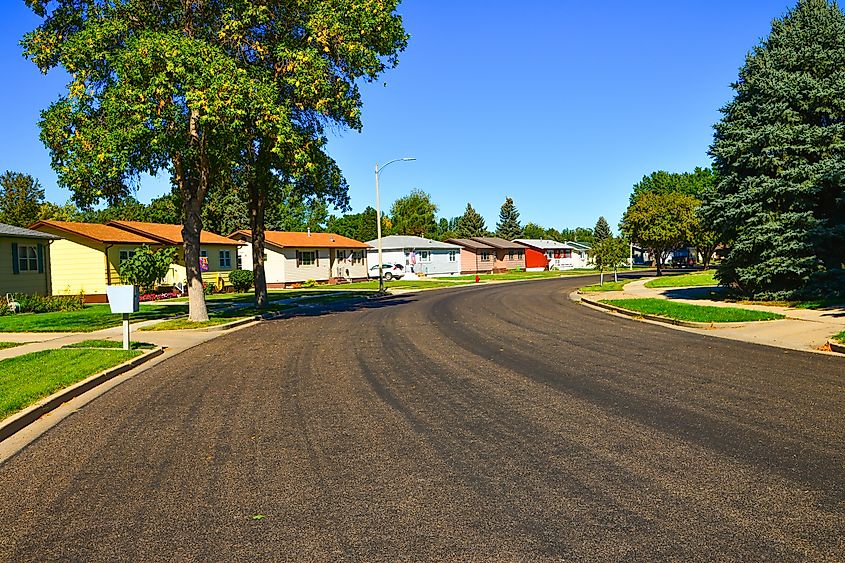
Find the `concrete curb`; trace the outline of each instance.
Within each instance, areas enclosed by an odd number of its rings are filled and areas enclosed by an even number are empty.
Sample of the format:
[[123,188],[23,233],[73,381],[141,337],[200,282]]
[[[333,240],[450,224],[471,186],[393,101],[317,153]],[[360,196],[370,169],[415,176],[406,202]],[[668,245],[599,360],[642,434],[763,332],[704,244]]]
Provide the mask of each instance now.
[[828,344],[832,352],[840,353],[841,354],[845,354],[845,345],[839,343],[832,340],[828,340]]
[[157,347],[139,356],[112,368],[89,377],[55,393],[47,397],[0,422],[0,443],[66,402],[123,373],[135,368],[163,354],[165,348]]
[[580,295],[579,301],[583,304],[602,309],[616,312],[633,318],[642,319],[683,327],[710,330],[725,327],[737,327],[744,326],[748,323],[739,322],[711,323],[684,321],[649,314],[645,314],[587,298]]

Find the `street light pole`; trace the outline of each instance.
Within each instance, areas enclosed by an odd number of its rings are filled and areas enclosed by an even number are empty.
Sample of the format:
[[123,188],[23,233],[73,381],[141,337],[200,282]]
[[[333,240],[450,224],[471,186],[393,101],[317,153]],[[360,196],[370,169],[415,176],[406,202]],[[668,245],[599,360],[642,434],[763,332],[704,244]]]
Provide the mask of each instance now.
[[405,158],[395,159],[388,162],[380,167],[376,162],[375,171],[376,205],[377,219],[377,244],[379,275],[379,292],[384,293],[383,267],[382,250],[382,231],[381,220],[380,201],[379,182],[380,172],[386,167],[394,162],[403,161],[412,161],[417,159],[409,157],[403,157]]

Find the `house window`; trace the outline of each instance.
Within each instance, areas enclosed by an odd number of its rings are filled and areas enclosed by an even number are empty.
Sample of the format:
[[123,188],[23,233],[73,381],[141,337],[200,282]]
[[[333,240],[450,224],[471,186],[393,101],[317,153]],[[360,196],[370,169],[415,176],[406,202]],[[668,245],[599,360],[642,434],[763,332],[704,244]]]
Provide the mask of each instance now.
[[18,256],[19,272],[38,272],[38,263],[37,246],[21,245],[18,251]]
[[508,257],[509,260],[513,260],[514,258],[514,252],[513,250],[509,250]]
[[429,262],[431,258],[430,253],[430,251],[420,251],[418,255],[419,255],[419,258],[420,262]]
[[481,254],[481,261],[485,262],[490,260],[490,255],[488,251],[482,251]]
[[316,261],[316,252],[312,250],[313,251],[299,251],[299,266],[311,266],[315,265]]
[[564,249],[563,251],[562,249],[563,257],[563,258],[567,259],[571,259],[572,257],[572,250],[570,249]]
[[516,256],[518,260],[521,260],[523,257],[523,252],[522,250],[518,250],[516,253]]
[[449,252],[449,261],[451,262],[455,262],[456,260],[456,251],[452,250],[450,251]]
[[231,269],[231,254],[230,250],[219,250],[219,267],[222,269]]
[[236,268],[238,269],[242,269],[243,263],[242,257],[239,253],[237,256],[236,254]]
[[128,249],[122,249],[120,250],[119,251],[119,262],[122,263],[127,260],[131,258],[135,254],[135,250],[133,248],[132,250]]
[[201,250],[200,253],[200,257],[208,258],[208,254],[207,250]]

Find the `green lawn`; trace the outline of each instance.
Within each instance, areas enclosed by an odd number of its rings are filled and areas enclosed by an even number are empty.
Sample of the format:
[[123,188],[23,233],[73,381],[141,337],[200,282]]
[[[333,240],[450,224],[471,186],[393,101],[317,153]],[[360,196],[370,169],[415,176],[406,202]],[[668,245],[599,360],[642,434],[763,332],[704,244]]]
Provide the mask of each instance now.
[[845,331],[843,331],[830,338],[840,343],[845,343]]
[[602,302],[633,311],[670,318],[676,320],[698,322],[737,322],[771,320],[784,318],[784,316],[776,313],[727,307],[702,306],[683,303],[665,299],[646,298],[630,299],[604,300]]
[[681,275],[662,276],[646,283],[645,286],[649,288],[697,287],[718,285],[718,281],[714,278],[715,270],[709,270],[705,271]]
[[[89,332],[121,325],[122,316],[118,314],[112,314],[108,305],[90,305],[79,311],[73,311],[42,313],[27,313],[0,317],[0,332]],[[177,315],[186,313],[186,307],[177,305],[150,305],[142,304],[139,312],[130,315],[133,322],[171,317]]]
[[8,342],[0,342],[0,350],[5,349],[16,347],[21,345],[24,343]]
[[90,376],[120,364],[139,355],[137,351],[76,349],[60,349],[36,352],[13,358],[0,360],[0,420],[65,387],[69,386]]
[[[623,291],[625,285],[636,280],[637,279],[622,279],[617,282],[611,281],[605,281],[603,285],[596,284],[580,287],[579,291],[583,293],[598,292]],[[612,281],[612,276],[609,277]]]
[[[472,282],[450,277],[448,278],[432,278],[421,280],[393,280],[384,282],[387,289],[412,289],[431,288],[450,287],[464,285]],[[372,281],[350,283],[338,285],[337,288],[343,290],[356,289],[363,289],[378,290],[379,286],[378,280],[370,280]]]
[[[121,349],[123,345],[122,341],[118,341],[101,339],[93,339],[66,345],[62,348],[69,349],[81,348],[100,349]],[[150,349],[155,347],[154,344],[132,341],[130,344],[130,348],[134,350],[141,349]]]

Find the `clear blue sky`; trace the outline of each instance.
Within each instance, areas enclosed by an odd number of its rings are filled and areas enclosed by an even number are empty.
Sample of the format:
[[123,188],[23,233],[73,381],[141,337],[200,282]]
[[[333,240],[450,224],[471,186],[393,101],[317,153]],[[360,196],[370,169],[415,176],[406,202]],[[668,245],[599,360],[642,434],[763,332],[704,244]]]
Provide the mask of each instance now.
[[[417,157],[417,162],[393,164],[382,173],[382,207],[416,187],[430,193],[444,217],[460,216],[469,200],[492,227],[505,196],[514,197],[523,222],[533,221],[547,227],[593,226],[601,214],[615,227],[625,209],[632,184],[653,170],[683,171],[710,164],[707,154],[719,108],[731,98],[730,85],[748,50],[769,33],[771,20],[782,15],[794,2],[783,0],[657,0],[588,2],[549,0],[504,1],[500,0],[408,0],[399,7],[411,38],[398,68],[388,72],[378,84],[364,84],[364,131],[346,131],[332,137],[329,149],[347,176],[354,211],[374,204],[374,164],[403,156]],[[19,38],[39,23],[20,0],[4,0],[0,22],[0,68],[6,84],[0,92],[3,132],[0,136],[0,169],[27,172],[39,178],[50,200],[62,204],[71,194],[57,186],[47,152],[38,139],[38,113],[62,92],[67,78],[59,72],[44,76],[20,54]],[[167,180],[144,178],[137,197],[147,202],[168,189]]]

